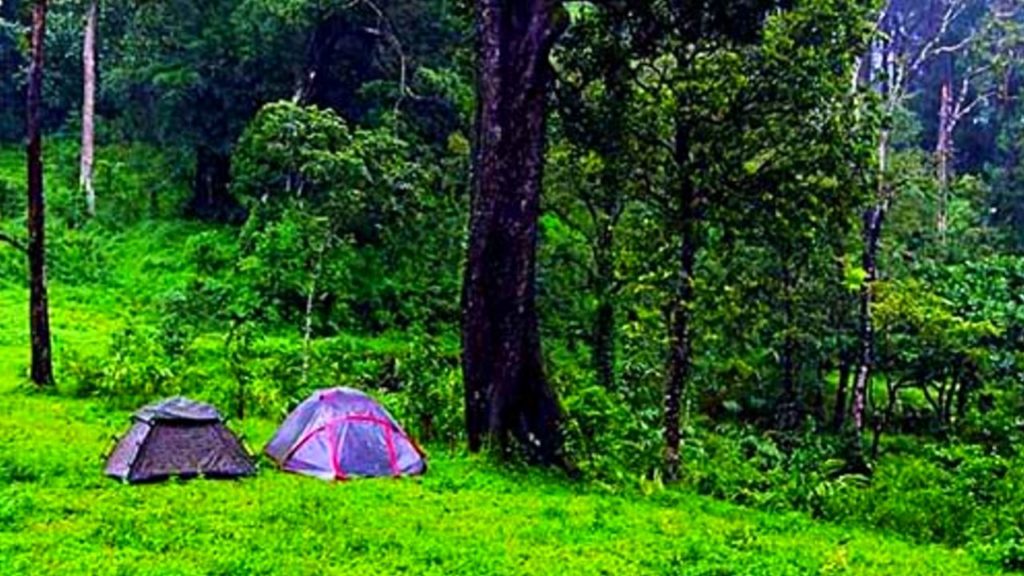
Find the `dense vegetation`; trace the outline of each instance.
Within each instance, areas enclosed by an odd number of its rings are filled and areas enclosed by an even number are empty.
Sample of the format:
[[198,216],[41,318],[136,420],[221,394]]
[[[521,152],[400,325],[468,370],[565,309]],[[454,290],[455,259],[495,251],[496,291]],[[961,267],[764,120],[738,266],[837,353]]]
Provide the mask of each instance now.
[[[344,384],[372,391],[439,459],[423,483],[359,487],[353,507],[303,526],[311,532],[369,506],[402,515],[401,499],[416,499],[439,519],[458,506],[466,525],[406,519],[393,528],[372,523],[347,542],[368,559],[380,551],[394,571],[410,545],[416,572],[509,572],[524,553],[541,573],[554,561],[588,571],[691,573],[921,573],[1024,569],[1024,216],[1020,96],[1024,9],[1013,0],[857,1],[493,2],[493,12],[446,0],[310,2],[306,0],[109,1],[99,4],[97,57],[82,44],[93,3],[50,1],[38,119],[44,145],[47,268],[53,320],[53,376],[42,370],[49,338],[29,338],[27,303],[40,293],[34,248],[44,251],[30,204],[43,198],[25,171],[26,71],[41,45],[21,40],[42,0],[0,7],[0,357],[4,423],[0,424],[0,516],[29,535],[3,534],[0,550],[21,571],[50,538],[32,532],[61,513],[55,493],[68,496],[67,521],[94,535],[79,542],[89,554],[65,566],[70,549],[52,551],[53,570],[85,571],[91,555],[125,535],[103,524],[133,508],[141,496],[102,483],[93,462],[130,408],[178,392],[213,402],[260,442],[287,411],[315,388]],[[244,509],[226,523],[289,523],[294,479],[265,476],[244,487],[167,486],[152,497],[222,508],[271,492],[280,511]],[[513,538],[556,540],[539,551],[455,559],[452,543],[486,526],[494,550]],[[560,477],[497,469],[461,454],[466,442],[472,450],[491,442],[506,461],[556,464],[583,481],[572,488]],[[192,530],[218,540],[226,531],[205,514],[128,547],[173,551]],[[252,573],[278,566],[269,555],[222,567],[202,549],[179,569]],[[966,549],[972,557],[860,533],[872,527],[918,543]],[[636,557],[610,556],[604,539],[630,536]],[[694,492],[779,515],[744,514],[686,494]],[[92,59],[98,83],[95,111],[81,105]],[[81,432],[43,432],[28,424],[41,414]],[[543,517],[534,535],[494,528],[526,522],[531,510]],[[606,526],[576,527],[576,515],[616,518]],[[97,149],[80,145],[82,128],[95,124]],[[160,560],[142,552],[123,563],[141,569]],[[147,517],[128,515],[123,532],[135,534]],[[679,538],[675,556],[658,549],[666,534]],[[80,517],[93,492],[111,500]],[[309,488],[317,502],[335,501],[327,486]],[[834,544],[843,530],[852,530],[849,549]],[[807,516],[844,527],[810,527]],[[522,49],[488,52],[489,41]]]

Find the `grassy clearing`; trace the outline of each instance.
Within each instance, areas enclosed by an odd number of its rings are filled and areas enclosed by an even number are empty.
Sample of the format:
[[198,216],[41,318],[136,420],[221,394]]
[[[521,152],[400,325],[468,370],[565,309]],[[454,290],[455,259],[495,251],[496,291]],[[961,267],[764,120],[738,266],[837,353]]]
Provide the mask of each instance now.
[[[665,493],[648,499],[597,493],[533,473],[498,471],[484,460],[434,453],[431,472],[423,479],[329,484],[264,469],[257,478],[240,482],[189,482],[137,487],[123,486],[100,477],[101,457],[123,425],[127,414],[107,411],[93,402],[61,400],[13,390],[10,376],[5,376],[0,416],[0,569],[3,573],[120,574],[559,574],[976,574],[988,573],[963,554],[936,547],[917,547],[883,536],[813,524],[797,515],[761,515],[686,494]],[[238,426],[256,446],[273,430],[269,422],[249,421]]]
[[[532,472],[500,470],[486,460],[434,450],[430,473],[422,479],[331,484],[275,472],[265,465],[257,478],[239,482],[188,482],[139,487],[122,486],[101,476],[102,457],[127,422],[128,412],[112,411],[99,401],[66,399],[33,393],[21,382],[26,348],[24,289],[9,286],[0,294],[0,574],[488,574],[682,574],[693,575],[918,574],[995,574],[963,553],[935,546],[916,546],[884,534],[814,523],[799,515],[757,513],[683,493],[661,492],[649,497],[609,494]],[[60,339],[76,346],[104,346],[109,332],[121,322],[78,298],[75,290],[54,289],[54,324]],[[260,447],[273,431],[273,422],[249,420],[233,424],[253,447]]]

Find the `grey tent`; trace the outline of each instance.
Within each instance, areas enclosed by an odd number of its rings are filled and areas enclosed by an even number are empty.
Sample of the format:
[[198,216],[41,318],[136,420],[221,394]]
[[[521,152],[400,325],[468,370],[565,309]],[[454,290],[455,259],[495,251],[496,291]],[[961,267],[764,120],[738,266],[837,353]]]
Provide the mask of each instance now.
[[211,406],[179,397],[175,397],[143,407],[134,414],[132,427],[120,440],[108,459],[106,470],[107,475],[132,483],[166,479],[173,476],[190,477],[201,475],[208,477],[231,478],[252,475],[255,471],[251,458],[237,437],[226,428],[218,411]]

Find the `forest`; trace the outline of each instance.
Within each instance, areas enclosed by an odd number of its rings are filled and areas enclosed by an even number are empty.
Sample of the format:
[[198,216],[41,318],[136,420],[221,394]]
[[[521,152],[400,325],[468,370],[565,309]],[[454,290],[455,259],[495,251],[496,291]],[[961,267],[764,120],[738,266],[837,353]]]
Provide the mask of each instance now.
[[[684,574],[688,575],[993,574],[1024,572],[1024,2],[1020,0],[0,0],[0,574]],[[210,404],[256,460],[256,474],[234,482],[180,478],[139,486],[104,478],[103,464],[139,407],[179,395]],[[274,471],[303,447],[309,434],[282,459],[274,457],[275,429],[328,389],[361,391],[380,404],[391,469],[399,476],[395,440],[424,458],[422,477],[348,480],[332,448],[333,483]]]

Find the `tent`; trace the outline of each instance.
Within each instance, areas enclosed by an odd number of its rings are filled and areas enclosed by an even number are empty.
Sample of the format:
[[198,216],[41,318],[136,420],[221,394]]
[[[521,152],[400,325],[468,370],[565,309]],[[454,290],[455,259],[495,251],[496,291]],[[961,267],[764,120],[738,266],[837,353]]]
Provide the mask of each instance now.
[[348,388],[336,388],[316,392],[291,413],[264,450],[283,470],[331,480],[342,480],[353,476],[363,477],[396,476],[422,474],[426,468],[423,452],[383,407],[370,397],[360,391]]
[[166,479],[173,476],[186,477],[204,476],[209,477],[232,478],[255,474],[253,462],[237,437],[225,427],[221,415],[211,406],[176,396],[142,408],[133,415],[134,424],[120,440],[109,457],[106,468],[107,475],[132,483]]

